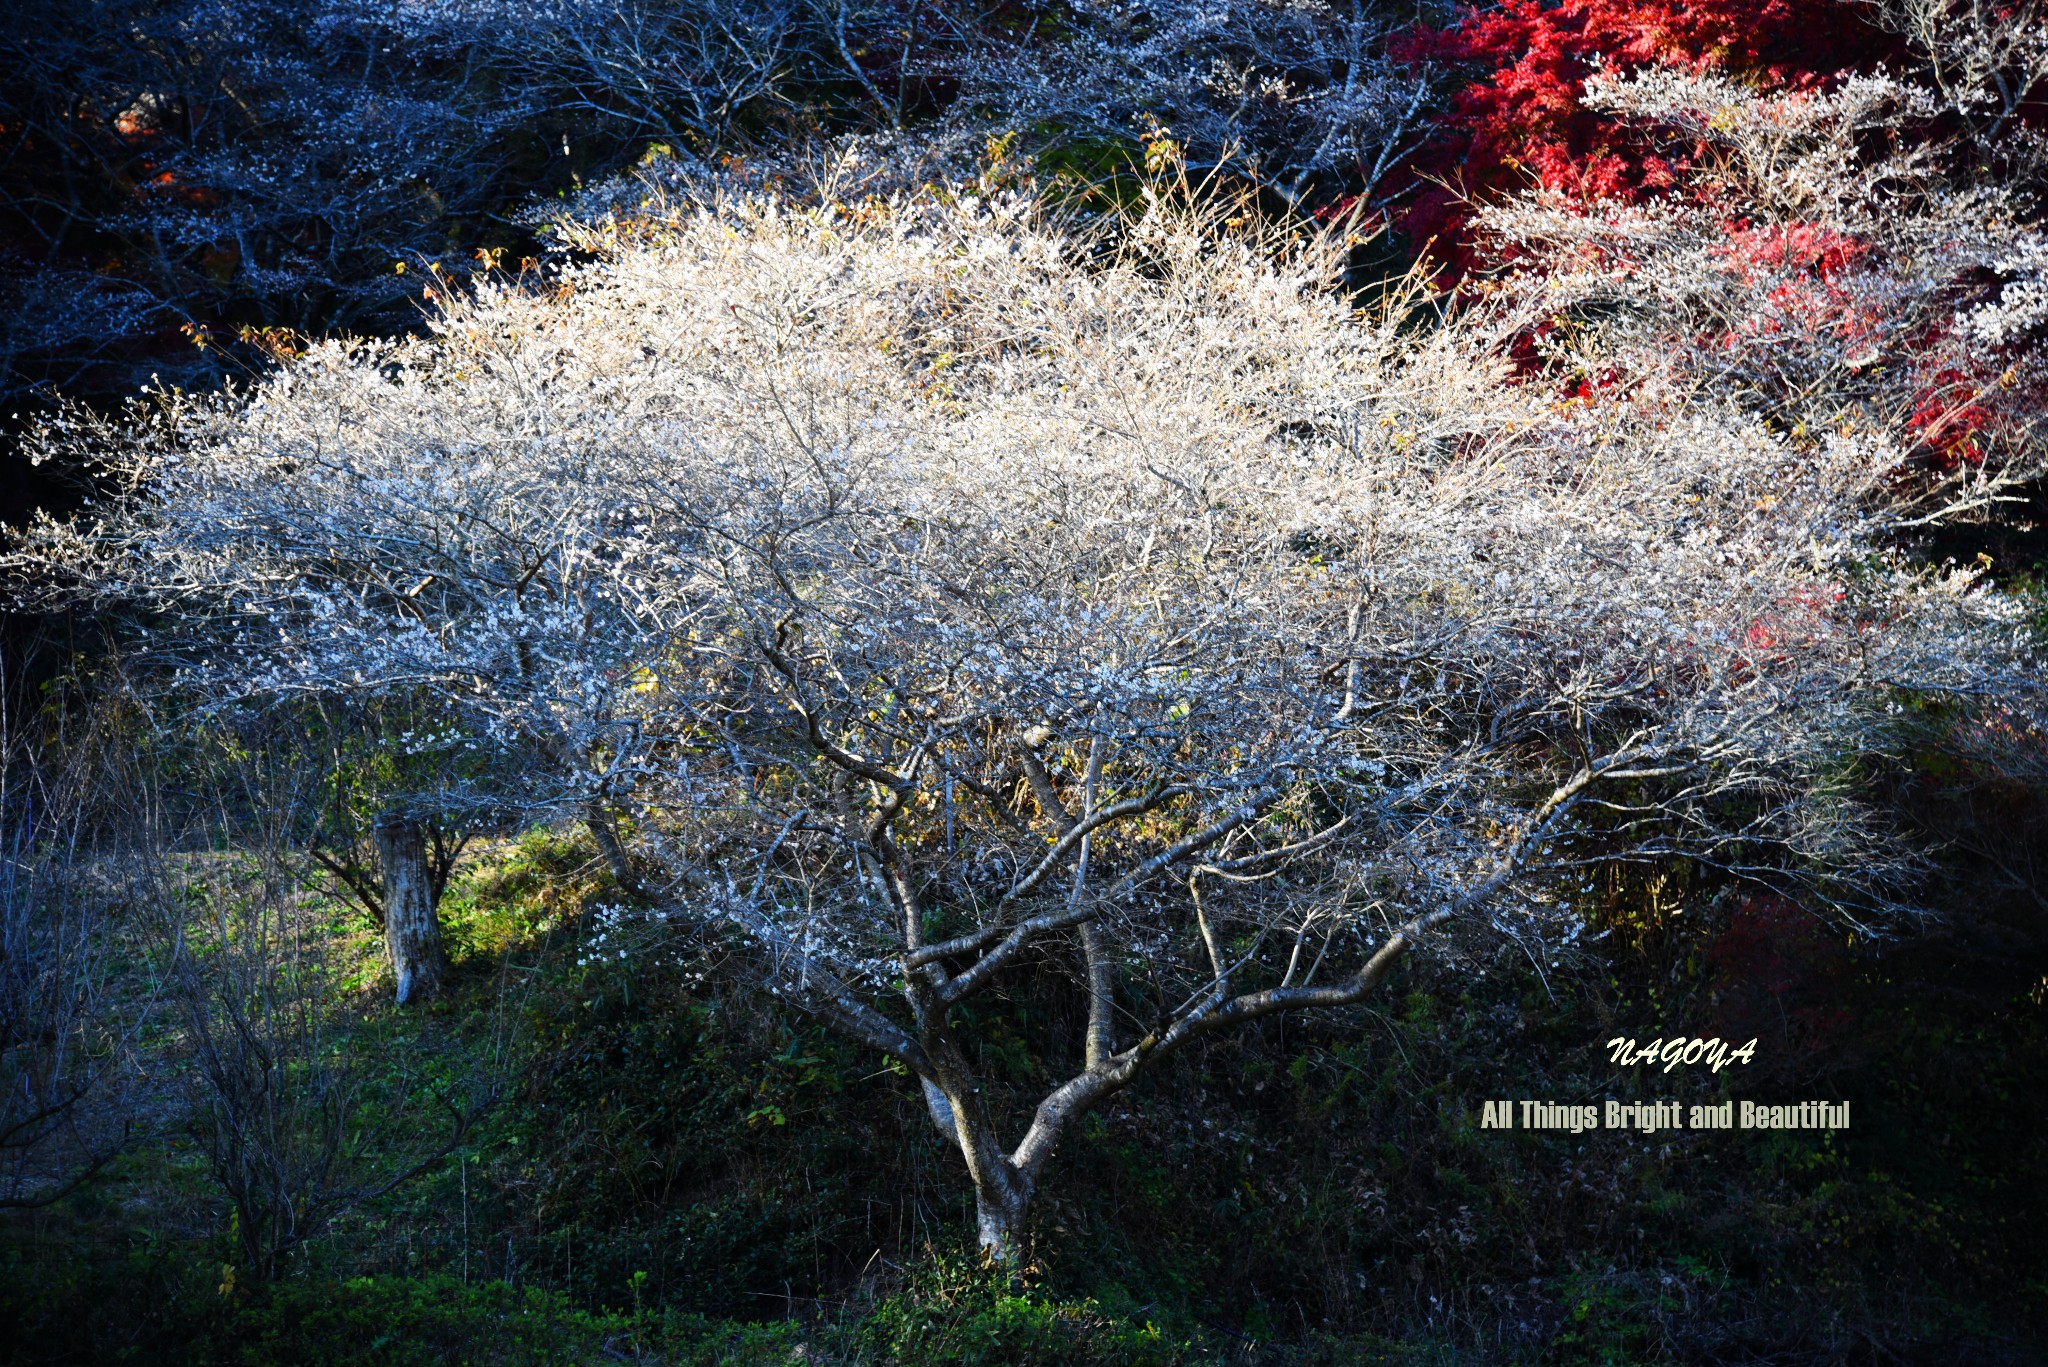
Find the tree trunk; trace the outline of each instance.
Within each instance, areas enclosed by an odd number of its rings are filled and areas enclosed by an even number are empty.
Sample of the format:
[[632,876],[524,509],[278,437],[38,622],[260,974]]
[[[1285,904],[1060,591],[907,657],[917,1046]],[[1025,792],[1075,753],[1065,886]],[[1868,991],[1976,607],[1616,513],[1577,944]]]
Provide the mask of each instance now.
[[920,1081],[931,1119],[941,1134],[965,1157],[976,1194],[978,1243],[990,1262],[1014,1272],[1022,1266],[1027,1215],[1035,1184],[1031,1175],[1015,1166],[999,1152],[984,1124],[977,1124],[978,1108],[970,1106],[965,1125],[960,1111],[941,1088],[926,1078]]
[[641,890],[624,844],[618,834],[616,813],[602,801],[593,800],[586,807],[586,823],[609,869],[620,892],[629,897],[641,895]]
[[404,1005],[436,995],[444,988],[451,972],[438,920],[424,822],[401,813],[388,812],[379,817],[375,827],[384,884],[386,950],[395,974],[397,1003]]
[[1028,1185],[1021,1177],[985,1188],[977,1182],[976,1209],[978,1243],[984,1255],[996,1266],[1015,1271],[1022,1266],[1024,1239],[1031,1193]]

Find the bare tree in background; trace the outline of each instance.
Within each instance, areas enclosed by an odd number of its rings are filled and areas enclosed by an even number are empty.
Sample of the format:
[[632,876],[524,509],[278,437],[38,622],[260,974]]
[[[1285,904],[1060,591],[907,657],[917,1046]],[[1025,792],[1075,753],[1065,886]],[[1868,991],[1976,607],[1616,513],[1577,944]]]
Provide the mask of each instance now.
[[[148,856],[138,895],[180,1035],[165,1056],[183,1059],[188,1121],[217,1187],[232,1209],[239,1265],[259,1281],[277,1277],[290,1257],[340,1216],[388,1193],[439,1165],[496,1099],[498,1054],[487,1048],[452,1076],[443,1076],[418,1052],[384,1055],[363,1034],[368,1003],[348,982],[353,967],[344,937],[335,934],[333,907],[292,846],[297,818],[317,787],[318,768],[273,730],[260,727],[239,738],[202,734],[198,743],[230,741],[203,774],[206,802],[189,803],[179,827],[166,826]],[[427,975],[448,971],[435,926],[430,959],[421,945],[399,959],[401,1001],[416,1000],[442,986]],[[425,890],[408,889],[417,906]]]
[[207,385],[330,330],[401,331],[414,325],[423,266],[463,269],[527,241],[516,219],[528,201],[637,160],[655,140],[694,160],[830,120],[901,122],[906,74],[956,66],[981,10],[939,7],[944,20],[906,26],[896,5],[755,0],[294,0],[21,0],[0,32],[0,126],[0,387],[16,395],[35,387],[126,398],[154,374]]
[[1353,0],[1232,0],[1219,4],[1172,0],[1084,0],[1070,8],[1056,38],[1037,39],[991,55],[978,71],[976,94],[1015,123],[1048,122],[1065,136],[1082,140],[1127,139],[1161,125],[1202,165],[1224,164],[1261,182],[1294,209],[1343,190],[1376,204],[1405,157],[1421,144],[1440,89],[1438,72],[1391,57],[1387,39],[1415,19],[1411,13]]
[[[132,1036],[151,1006],[146,993],[120,987],[114,965],[123,952],[118,941],[133,930],[123,920],[118,876],[110,879],[89,852],[105,852],[103,795],[134,776],[123,768],[121,747],[106,732],[106,713],[88,708],[29,718],[0,714],[0,1208],[48,1205],[79,1187],[122,1151],[132,1128],[123,1093],[133,1073]],[[0,709],[11,705],[11,690],[0,690]]]

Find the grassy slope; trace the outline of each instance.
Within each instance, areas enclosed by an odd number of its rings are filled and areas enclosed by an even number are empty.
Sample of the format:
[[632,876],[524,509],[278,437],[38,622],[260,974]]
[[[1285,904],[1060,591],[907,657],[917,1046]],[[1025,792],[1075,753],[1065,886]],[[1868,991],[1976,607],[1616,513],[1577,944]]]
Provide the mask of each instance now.
[[[1604,955],[1539,980],[1521,958],[1410,969],[1377,1008],[1221,1043],[1123,1101],[1068,1150],[1040,1213],[1039,1262],[1021,1293],[988,1279],[962,1253],[969,1196],[902,1077],[806,1023],[725,994],[652,942],[620,962],[593,961],[583,907],[603,890],[574,843],[537,835],[472,861],[446,906],[463,979],[455,997],[420,1015],[382,1006],[373,938],[340,914],[327,918],[361,1011],[336,1046],[356,1062],[364,1181],[403,1163],[432,1126],[420,1089],[496,1075],[504,1097],[454,1156],[338,1222],[295,1256],[280,1286],[230,1285],[228,1216],[189,1128],[175,1117],[83,1195],[0,1226],[0,1359],[23,1362],[663,1362],[1642,1361],[2029,1361],[2048,1288],[2043,1252],[2044,1002],[2025,955],[1993,961],[1938,942],[1892,957],[1862,956],[1774,911],[1723,900],[1685,922],[1643,913],[1645,889],[1613,888]],[[1670,1095],[1677,1077],[1615,1077],[1596,1041],[1669,1021],[1757,1031],[1760,1065],[1731,1094],[1777,1099],[1847,1095],[1858,1108],[1848,1135],[1500,1134],[1475,1128],[1481,1099]],[[1074,1004],[1019,982],[982,1062],[1022,1100],[1057,1066],[1034,1043],[1075,1033]],[[1707,1100],[1729,1089],[1692,1069],[1685,1085]],[[155,1047],[173,1063],[179,1034],[165,1029]]]

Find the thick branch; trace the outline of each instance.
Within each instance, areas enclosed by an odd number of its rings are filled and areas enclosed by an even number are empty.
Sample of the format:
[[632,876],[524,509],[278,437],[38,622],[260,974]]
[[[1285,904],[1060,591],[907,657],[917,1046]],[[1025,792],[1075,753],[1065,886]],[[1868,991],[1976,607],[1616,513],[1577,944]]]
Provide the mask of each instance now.
[[1413,918],[1397,928],[1350,978],[1324,987],[1283,985],[1228,997],[1227,976],[1219,972],[1211,987],[1177,1020],[1064,1083],[1043,1100],[1011,1160],[1027,1180],[1034,1180],[1069,1124],[1149,1069],[1200,1038],[1286,1011],[1348,1006],[1367,998],[1425,933],[1499,893],[1520,871],[1530,850],[1543,841],[1553,821],[1576,802],[1603,775],[1627,771],[1622,767],[1645,757],[1635,746],[1638,736],[1622,749],[1584,767],[1557,787],[1520,828],[1493,875],[1448,904]]
[[[1025,920],[1010,928],[992,927],[926,948],[908,959],[914,965],[950,955],[970,952],[985,945],[994,945],[973,965],[953,978],[943,992],[942,1000],[949,1004],[972,994],[1012,960],[1035,935],[1094,919],[1101,901],[1112,899],[1177,861],[1215,842],[1239,827],[1257,819],[1281,794],[1268,788],[1218,822],[1190,836],[1148,860],[1118,881],[1104,898],[1091,900]],[[1071,830],[1077,844],[1086,821]]]
[[865,1002],[836,973],[799,948],[776,925],[744,908],[737,908],[732,916],[752,937],[766,947],[773,958],[762,974],[774,987],[792,989],[788,998],[800,1009],[810,1012],[849,1036],[903,1062],[921,1077],[938,1080],[932,1061],[919,1041]]
[[[1081,924],[1080,935],[1087,978],[1088,1016],[1083,1065],[1091,1071],[1102,1066],[1114,1050],[1114,982],[1111,962],[1102,940],[1101,928],[1092,920]],[[1084,820],[1092,815],[1106,747],[1099,735],[1092,740],[1084,787]],[[1070,909],[1080,906],[1089,870],[1091,841],[1084,835],[1080,848],[1069,905]]]

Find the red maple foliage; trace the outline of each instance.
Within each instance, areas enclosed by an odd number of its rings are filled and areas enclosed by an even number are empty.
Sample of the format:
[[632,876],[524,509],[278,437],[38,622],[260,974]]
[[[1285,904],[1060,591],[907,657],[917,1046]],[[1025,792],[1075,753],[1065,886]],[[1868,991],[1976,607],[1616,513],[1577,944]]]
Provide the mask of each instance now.
[[[1658,68],[1735,77],[1778,92],[1829,89],[1850,73],[1912,68],[1911,55],[1868,4],[1826,0],[1503,0],[1493,7],[1467,9],[1447,27],[1410,29],[1395,45],[1395,56],[1466,72],[1432,138],[1411,161],[1412,190],[1395,223],[1450,284],[1483,267],[1530,263],[1510,244],[1482,241],[1473,224],[1478,204],[1538,187],[1582,204],[1679,196],[1725,218],[1721,267],[1744,285],[1759,285],[1752,311],[1692,339],[1699,347],[1731,355],[1780,344],[1854,359],[1861,346],[1893,369],[1913,405],[1907,428],[1929,466],[1944,472],[1982,463],[2001,432],[2018,429],[2008,409],[2039,399],[2014,387],[2009,358],[1966,345],[1942,322],[1881,356],[1888,301],[1862,287],[1856,275],[1874,262],[1874,245],[1820,223],[1755,221],[1741,197],[1727,198],[1704,149],[1670,128],[1653,128],[1586,103],[1588,78]],[[1531,373],[1540,370],[1537,330],[1517,358]],[[1566,395],[1591,396],[1585,376],[1565,376]]]
[[1581,103],[1585,79],[1598,70],[1623,71],[1653,66],[1754,75],[1780,86],[1806,86],[1898,55],[1897,40],[1858,17],[1860,7],[1829,0],[1568,0],[1549,6],[1534,0],[1507,0],[1494,9],[1469,9],[1447,29],[1412,29],[1396,46],[1396,56],[1468,69],[1474,76],[1457,92],[1437,134],[1411,164],[1421,189],[1405,210],[1400,225],[1416,244],[1435,241],[1437,254],[1454,267],[1470,266],[1464,235],[1472,198],[1536,185],[1577,196],[1632,198],[1675,189],[1688,168],[1682,155],[1648,140],[1641,131]]

